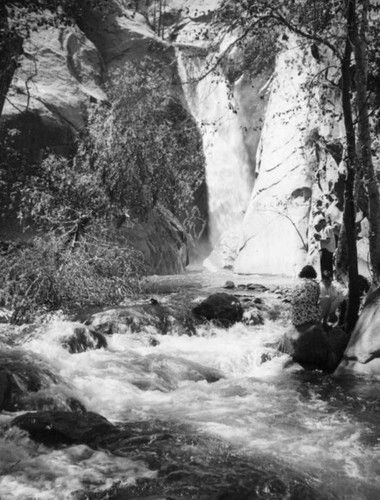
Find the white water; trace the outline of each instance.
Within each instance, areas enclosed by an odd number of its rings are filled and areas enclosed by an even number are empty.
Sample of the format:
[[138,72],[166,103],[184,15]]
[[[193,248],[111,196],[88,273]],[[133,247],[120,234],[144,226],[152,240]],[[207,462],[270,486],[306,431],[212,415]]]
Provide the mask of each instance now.
[[245,143],[241,116],[233,111],[238,107],[235,98],[229,95],[229,91],[225,77],[212,72],[206,75],[208,66],[205,59],[177,50],[177,60],[184,91],[189,108],[200,128],[202,135],[203,146],[206,162],[206,179],[208,190],[210,241],[214,248],[225,233],[229,234],[235,232],[240,228],[249,199],[253,182],[253,174],[249,156],[249,151]]
[[[366,413],[366,394],[347,385],[349,394],[345,395],[338,382],[309,381],[300,377],[302,370],[296,367],[284,368],[289,357],[279,354],[271,346],[286,329],[282,320],[268,321],[262,326],[245,326],[240,324],[224,330],[209,326],[199,330],[197,337],[153,334],[160,343],[154,347],[149,344],[150,334],[116,334],[109,338],[109,348],[69,355],[56,341],[69,325],[60,321],[41,328],[39,333],[24,345],[24,351],[41,355],[67,383],[66,393],[78,398],[88,409],[99,413],[113,422],[148,421],[156,418],[190,424],[196,434],[217,436],[248,456],[260,453],[271,456],[326,485],[342,499],[375,499],[366,489],[372,487],[380,494],[380,441],[368,445],[362,437],[374,433],[373,422],[362,418]],[[13,427],[0,433],[1,500],[48,499],[65,499],[82,488],[99,491],[115,484],[131,484],[139,477],[155,477],[155,471],[148,470],[146,464],[134,462],[126,457],[115,457],[104,451],[94,451],[84,445],[70,446],[56,450],[34,443],[25,432]],[[198,365],[223,372],[224,378],[214,383],[206,383]],[[1,428],[15,416],[7,413],[1,416]],[[375,381],[369,389],[378,394],[380,387]],[[324,387],[333,394],[323,398]],[[56,385],[57,399],[61,389]]]

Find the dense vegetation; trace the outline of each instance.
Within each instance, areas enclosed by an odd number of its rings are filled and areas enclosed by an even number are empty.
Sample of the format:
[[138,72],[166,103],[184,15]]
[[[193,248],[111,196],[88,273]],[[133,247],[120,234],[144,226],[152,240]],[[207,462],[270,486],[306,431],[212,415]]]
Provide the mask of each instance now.
[[14,320],[24,320],[29,311],[41,308],[73,307],[86,304],[107,304],[119,302],[125,295],[138,290],[138,278],[144,270],[143,258],[132,249],[117,229],[127,219],[132,223],[143,223],[156,205],[166,208],[180,220],[190,234],[199,215],[193,198],[203,179],[203,154],[198,130],[168,84],[167,78],[146,59],[138,67],[130,65],[105,88],[108,101],[92,105],[87,112],[87,125],[78,138],[75,154],[69,158],[46,153],[42,161],[31,165],[28,156],[12,147],[12,138],[17,137],[17,130],[10,132],[1,145],[2,153],[0,164],[0,189],[2,193],[2,215],[6,216],[9,206],[15,209],[23,226],[31,225],[44,233],[31,245],[25,245],[21,248],[6,247],[1,258],[0,287],[3,291],[3,302],[15,308]]

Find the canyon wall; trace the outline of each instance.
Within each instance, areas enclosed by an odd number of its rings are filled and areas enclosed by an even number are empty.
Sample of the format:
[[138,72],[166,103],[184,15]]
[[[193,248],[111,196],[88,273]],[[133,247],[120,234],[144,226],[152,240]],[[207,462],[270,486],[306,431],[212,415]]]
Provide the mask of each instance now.
[[[104,18],[89,10],[75,27],[43,28],[31,36],[12,84],[2,118],[12,128],[19,128],[21,142],[29,144],[32,157],[37,159],[45,147],[60,154],[69,152],[76,134],[84,124],[84,110],[88,103],[106,100],[103,84],[130,60],[140,60],[147,54],[180,85],[183,103],[198,125],[204,147],[208,205],[208,234],[212,252],[202,256],[204,266],[209,269],[231,268],[240,273],[264,273],[295,276],[304,264],[311,263],[318,267],[318,249],[314,237],[314,217],[321,206],[334,223],[340,224],[342,215],[342,180],[345,170],[342,152],[344,137],[338,92],[320,85],[322,72],[329,64],[329,54],[321,52],[319,59],[312,56],[309,43],[287,35],[281,45],[273,45],[273,58],[264,69],[255,67],[255,59],[244,61],[244,49],[234,45],[237,35],[214,19],[221,0],[167,0],[160,35],[153,29],[152,16],[146,2],[137,2],[137,12],[122,1],[112,0],[113,10]],[[367,254],[366,220],[363,216],[359,243],[360,271],[367,275]],[[158,272],[180,272],[187,264],[182,257],[182,264],[174,267],[163,266]],[[338,78],[333,69],[328,78],[338,84]],[[181,237],[172,242],[176,247]],[[181,256],[187,253],[181,248]]]

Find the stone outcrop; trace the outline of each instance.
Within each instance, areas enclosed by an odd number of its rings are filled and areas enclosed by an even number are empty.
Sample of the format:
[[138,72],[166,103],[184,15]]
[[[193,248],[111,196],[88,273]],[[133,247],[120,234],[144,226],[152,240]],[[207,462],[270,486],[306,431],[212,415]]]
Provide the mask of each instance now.
[[[319,64],[312,57],[309,50],[299,46],[296,38],[291,36],[278,54],[273,79],[270,85],[270,96],[257,155],[257,178],[244,219],[241,245],[234,267],[237,272],[280,274],[296,276],[306,261],[316,259],[315,244],[312,239],[313,231],[312,227],[313,221],[312,213],[313,205],[331,186],[333,179],[323,180],[316,186],[316,173],[320,167],[319,158],[325,160],[326,154],[315,155],[319,136],[333,137],[336,132],[331,129],[331,123],[322,117],[318,100],[313,98],[309,83],[320,70]],[[332,177],[336,176],[337,163],[329,159],[329,170]],[[302,60],[302,72],[299,68]],[[312,140],[313,132],[317,136]]]
[[369,295],[366,301],[350,339],[342,361],[336,371],[336,374],[358,373],[380,377],[380,339],[379,335],[380,323],[380,288],[379,288]]

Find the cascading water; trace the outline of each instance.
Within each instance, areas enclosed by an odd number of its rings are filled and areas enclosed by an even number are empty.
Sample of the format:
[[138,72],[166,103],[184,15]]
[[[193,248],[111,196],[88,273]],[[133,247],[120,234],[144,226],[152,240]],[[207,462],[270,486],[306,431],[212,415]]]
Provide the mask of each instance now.
[[194,50],[177,49],[177,60],[182,84],[189,109],[199,125],[201,131],[206,162],[206,177],[208,197],[209,236],[212,249],[223,241],[234,252],[240,241],[240,229],[248,202],[253,183],[253,167],[250,149],[244,138],[244,124],[241,117],[236,111],[237,103],[228,87],[225,76],[208,71],[205,58],[194,54]]
[[[62,320],[43,325],[26,337],[19,348],[29,360],[33,355],[56,374],[56,381],[45,390],[44,397],[61,399],[63,394],[80,400],[89,411],[95,411],[118,425],[134,423],[159,428],[152,434],[132,439],[112,453],[107,449],[94,449],[84,444],[61,445],[57,448],[34,442],[25,431],[7,426],[16,414],[3,411],[0,420],[0,490],[2,500],[89,498],[136,498],[164,494],[191,499],[245,498],[276,499],[295,498],[360,500],[373,500],[380,495],[379,381],[366,379],[342,380],[317,373],[306,373],[297,365],[288,366],[290,357],[278,353],[274,346],[287,326],[286,316],[276,305],[275,295],[264,291],[262,298],[271,312],[262,325],[248,326],[240,323],[226,329],[210,325],[199,326],[195,336],[181,336],[174,332],[163,335],[152,326],[137,334],[129,327],[108,337],[108,347],[70,355],[58,341],[72,325]],[[114,485],[122,489],[135,488],[129,496],[100,496]],[[160,303],[170,303],[172,296],[161,296]],[[157,446],[144,454],[142,449],[150,444]],[[170,455],[170,463],[161,464]],[[34,397],[42,399],[37,391]]]

